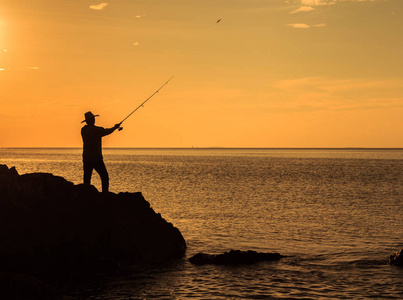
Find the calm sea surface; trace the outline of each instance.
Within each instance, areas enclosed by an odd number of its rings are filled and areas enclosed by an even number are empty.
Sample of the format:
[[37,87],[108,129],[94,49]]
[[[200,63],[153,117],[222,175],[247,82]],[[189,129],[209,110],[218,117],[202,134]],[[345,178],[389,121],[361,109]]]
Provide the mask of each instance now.
[[[154,209],[180,229],[188,245],[187,258],[161,266],[149,266],[143,270],[135,269],[69,284],[60,292],[77,299],[147,299],[151,298],[178,299],[184,298],[209,299],[327,298],[336,299],[385,298],[403,299],[403,269],[388,265],[388,256],[403,247],[403,150],[325,150],[307,149],[303,150],[281,149],[104,149],[104,158],[111,180],[111,192],[141,192]],[[0,164],[15,166],[20,174],[35,172],[50,172],[78,184],[82,181],[81,149],[0,149]],[[278,252],[289,257],[273,263],[261,263],[250,266],[193,266],[186,259],[198,252],[221,253],[231,249]],[[93,183],[100,191],[100,179],[94,172]]]

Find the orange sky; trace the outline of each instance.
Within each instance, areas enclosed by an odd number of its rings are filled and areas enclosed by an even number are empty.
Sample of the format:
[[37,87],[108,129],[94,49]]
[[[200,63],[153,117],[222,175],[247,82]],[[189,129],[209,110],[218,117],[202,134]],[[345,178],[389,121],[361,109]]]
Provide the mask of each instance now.
[[403,17],[403,1],[398,0],[101,0],[68,1],[64,0],[1,0],[0,12],[0,147],[80,147],[82,143],[80,133],[84,113],[89,110],[99,115],[96,125],[110,127],[119,122],[172,76],[171,82],[123,124],[124,130],[104,138],[104,146],[115,147],[403,147]]

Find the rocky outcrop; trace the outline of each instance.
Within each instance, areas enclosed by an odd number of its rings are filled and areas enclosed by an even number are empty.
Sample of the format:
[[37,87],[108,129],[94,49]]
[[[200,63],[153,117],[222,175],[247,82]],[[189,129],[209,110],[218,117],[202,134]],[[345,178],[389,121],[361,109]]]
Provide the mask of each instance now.
[[228,265],[251,264],[256,263],[262,261],[273,261],[281,259],[283,256],[278,253],[262,253],[250,250],[246,251],[235,250],[231,250],[222,254],[216,255],[202,253],[198,253],[193,256],[189,259],[190,262],[197,265],[213,264],[218,265]]
[[395,265],[398,266],[403,267],[403,249],[401,249],[401,250],[392,255],[390,255],[390,259],[389,262],[391,265]]
[[180,231],[154,211],[140,193],[101,194],[94,186],[75,185],[61,177],[46,173],[38,173],[19,175],[15,169],[0,164],[0,271],[22,272],[27,271],[43,272],[115,267],[122,264],[157,262],[185,256],[186,244]]

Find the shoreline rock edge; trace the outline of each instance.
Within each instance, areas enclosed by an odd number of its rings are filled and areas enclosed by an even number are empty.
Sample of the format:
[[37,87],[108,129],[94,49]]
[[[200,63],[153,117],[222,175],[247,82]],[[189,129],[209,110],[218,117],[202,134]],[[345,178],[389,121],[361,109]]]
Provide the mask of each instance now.
[[186,242],[179,230],[152,209],[141,193],[112,193],[102,194],[93,186],[75,185],[62,177],[47,173],[35,173],[20,175],[14,167],[9,168],[5,165],[0,165],[0,271],[23,272],[53,272],[113,268],[123,265],[161,262],[171,259],[184,257],[186,250]]

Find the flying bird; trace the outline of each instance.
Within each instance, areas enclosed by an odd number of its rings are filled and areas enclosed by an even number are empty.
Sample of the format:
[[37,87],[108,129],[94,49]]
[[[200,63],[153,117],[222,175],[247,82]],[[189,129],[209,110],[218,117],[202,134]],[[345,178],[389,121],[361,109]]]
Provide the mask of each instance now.
[[222,20],[220,18],[216,23],[218,23]]

